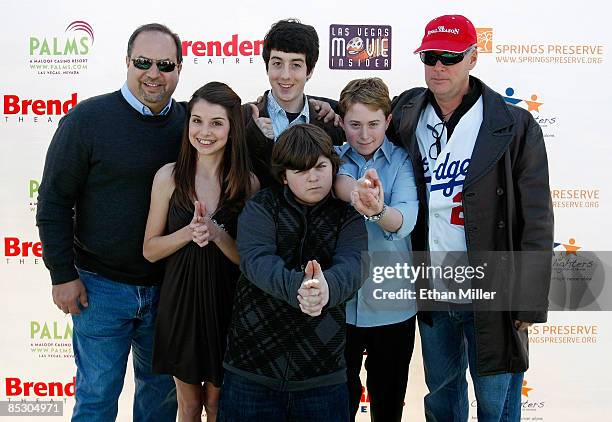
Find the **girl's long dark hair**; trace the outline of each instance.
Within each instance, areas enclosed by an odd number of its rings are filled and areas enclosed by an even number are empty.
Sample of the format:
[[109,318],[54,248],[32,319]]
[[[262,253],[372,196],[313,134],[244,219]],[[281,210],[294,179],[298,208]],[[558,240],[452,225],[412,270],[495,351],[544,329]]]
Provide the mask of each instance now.
[[210,82],[198,89],[193,95],[188,104],[187,116],[184,127],[179,154],[173,171],[175,186],[175,199],[179,205],[192,210],[194,202],[197,198],[195,187],[195,180],[197,157],[197,151],[189,142],[189,124],[193,107],[195,103],[201,100],[222,106],[226,111],[230,124],[230,128],[228,137],[219,171],[219,184],[222,188],[217,209],[225,205],[241,207],[248,197],[251,190],[250,166],[245,136],[245,130],[241,107],[241,99],[230,87],[223,83],[217,82]]

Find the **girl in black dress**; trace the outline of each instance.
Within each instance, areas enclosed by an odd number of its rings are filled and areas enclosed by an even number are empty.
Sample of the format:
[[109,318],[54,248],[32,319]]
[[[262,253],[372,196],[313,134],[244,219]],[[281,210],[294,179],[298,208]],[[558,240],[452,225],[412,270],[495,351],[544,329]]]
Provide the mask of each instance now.
[[167,164],[158,171],[154,179],[143,250],[145,258],[153,262],[166,258],[166,266],[158,310],[153,359],[153,371],[174,375],[179,409],[179,421],[200,421],[203,406],[209,422],[215,420],[223,372],[222,363],[236,280],[240,274],[238,267],[239,259],[235,242],[237,218],[247,197],[259,188],[258,180],[250,171],[240,99],[226,84],[212,81],[195,91],[188,105],[188,117],[177,162]]

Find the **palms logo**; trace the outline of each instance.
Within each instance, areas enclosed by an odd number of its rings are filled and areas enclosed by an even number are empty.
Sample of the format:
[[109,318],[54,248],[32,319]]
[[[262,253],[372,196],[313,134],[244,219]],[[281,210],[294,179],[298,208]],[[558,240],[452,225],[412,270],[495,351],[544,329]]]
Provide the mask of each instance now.
[[41,77],[48,77],[48,75],[78,75],[88,69],[88,56],[91,52],[94,41],[94,32],[92,27],[88,22],[81,20],[76,20],[69,23],[65,28],[63,33],[48,35],[30,35],[28,44],[29,48],[28,67],[37,75]]
[[65,30],[65,32],[71,31],[74,32],[81,31],[86,33],[91,39],[92,45],[94,41],[94,36],[93,29],[90,24],[84,21],[74,21],[69,24],[68,25]]
[[[86,21],[74,21],[68,24],[64,32],[69,34],[66,36],[42,37],[31,36],[29,40],[29,50],[30,56],[80,56],[87,55],[89,52],[94,40],[93,28]],[[79,36],[78,32],[84,32],[83,36]],[[69,36],[73,33],[73,36]]]

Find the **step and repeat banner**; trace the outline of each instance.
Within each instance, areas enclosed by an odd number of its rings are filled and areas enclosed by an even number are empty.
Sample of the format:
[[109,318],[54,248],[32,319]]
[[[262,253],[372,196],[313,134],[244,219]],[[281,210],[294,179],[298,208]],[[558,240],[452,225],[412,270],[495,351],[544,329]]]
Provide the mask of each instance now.
[[[174,99],[185,100],[201,85],[214,79],[231,85],[245,102],[254,100],[269,87],[261,52],[262,39],[272,22],[293,16],[317,29],[320,39],[320,58],[306,89],[307,93],[335,98],[350,79],[377,76],[385,79],[393,96],[413,86],[423,86],[423,65],[413,51],[419,45],[425,25],[431,18],[444,14],[464,14],[476,24],[479,40],[479,60],[473,74],[506,97],[506,101],[528,110],[542,127],[548,152],[555,217],[555,249],[579,256],[584,251],[610,250],[611,236],[610,165],[612,148],[607,136],[612,86],[610,6],[603,1],[587,0],[567,6],[551,0],[537,2],[439,1],[427,5],[397,0],[287,3],[277,0],[218,2],[108,2],[101,4],[70,0],[43,2],[1,0],[0,121],[0,170],[2,259],[0,265],[1,295],[0,401],[23,403],[54,400],[64,412],[47,420],[69,420],[74,403],[75,369],[72,348],[72,322],[52,304],[50,280],[41,258],[42,249],[35,223],[37,197],[46,151],[61,116],[85,98],[121,88],[126,76],[125,54],[128,37],[137,26],[150,22],[162,22],[178,33],[183,41],[184,64]],[[531,369],[527,372],[522,391],[523,421],[600,421],[612,412],[611,355],[612,314],[594,312],[552,312],[547,323],[531,328]],[[404,420],[422,421],[425,387],[420,350],[416,345],[405,403]],[[120,403],[119,420],[131,421],[132,374],[128,372]],[[358,420],[369,420],[369,396],[364,390]],[[476,420],[475,401],[471,392],[472,418]]]

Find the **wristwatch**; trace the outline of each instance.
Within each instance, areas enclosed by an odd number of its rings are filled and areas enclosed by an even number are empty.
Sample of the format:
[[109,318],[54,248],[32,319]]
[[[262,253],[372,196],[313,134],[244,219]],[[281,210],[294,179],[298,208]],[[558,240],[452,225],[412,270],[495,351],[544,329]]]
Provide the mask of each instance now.
[[371,216],[364,215],[364,219],[367,221],[376,222],[380,220],[385,214],[387,210],[387,205],[385,204],[383,204],[383,206],[382,210],[378,213]]

